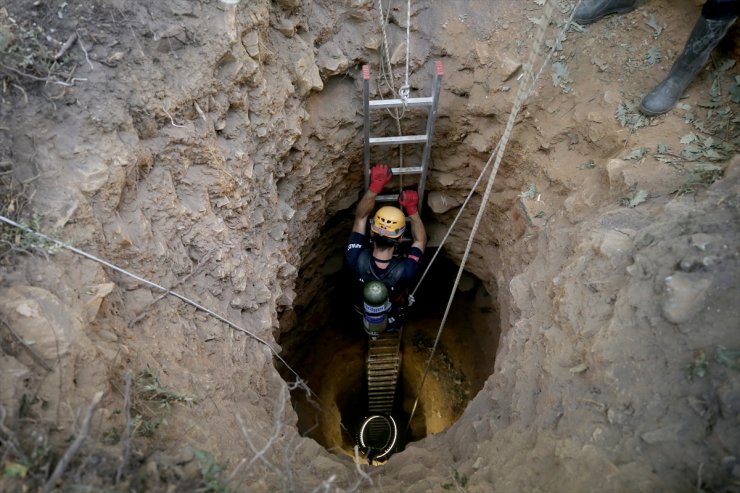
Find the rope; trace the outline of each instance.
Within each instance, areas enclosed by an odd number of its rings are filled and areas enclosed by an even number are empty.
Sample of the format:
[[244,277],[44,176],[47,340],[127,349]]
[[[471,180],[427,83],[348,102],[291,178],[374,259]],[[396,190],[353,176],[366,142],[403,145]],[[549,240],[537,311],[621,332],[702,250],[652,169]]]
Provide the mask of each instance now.
[[[416,293],[437,257],[442,250],[442,248],[461,216],[464,210],[481,181],[492,160],[493,159],[489,158],[467,196],[465,200],[459,209],[457,214],[440,243],[429,263],[427,265],[423,273],[409,297],[410,302],[413,303],[414,297]],[[500,140],[491,156],[495,154],[501,144]]]
[[[530,95],[544,66],[540,68],[536,77],[532,77],[532,73],[535,59],[542,53],[542,46],[546,29],[549,24],[554,9],[551,2],[546,2],[544,10],[545,21],[540,25],[535,37],[533,46],[523,71],[523,81],[518,90],[511,112],[501,139],[489,158],[484,169],[486,169],[495,156],[495,163],[490,173],[485,191],[464,252],[438,332],[419,384],[416,391],[416,398],[410,414],[406,430],[408,434],[420,397],[421,390],[431,367],[431,363],[439,343],[449,312],[475,237],[487,205],[497,173],[511,135],[514,124],[523,103]],[[571,17],[558,36],[563,35],[570,23],[573,13]],[[554,50],[560,38],[558,39],[550,50]]]
[[[413,298],[427,274],[440,252],[442,247],[452,232],[474,192],[491,162],[491,158],[497,153],[498,149],[501,144],[501,139],[499,141],[478,177],[460,208],[457,214],[440,243],[432,258],[426,267],[410,296],[410,299],[413,303]],[[530,97],[536,86],[536,82],[540,77],[544,69],[548,64],[555,51],[554,46],[556,46],[563,37],[571,22],[576,8],[582,2],[579,1],[564,26],[559,33],[556,41],[552,48],[548,52],[536,75],[532,78],[530,89],[524,98],[525,102]]]
[[409,96],[410,87],[409,80],[410,49],[410,20],[411,4],[411,0],[408,0],[407,5],[406,39],[406,49],[405,72],[405,80],[404,85],[400,88],[399,93],[401,97],[404,102],[404,108],[406,104]]
[[[0,215],[0,221],[26,232],[36,236],[88,259],[103,265],[111,269],[134,279],[150,287],[160,290],[181,300],[210,315],[220,321],[226,324],[236,331],[244,333],[258,342],[266,346],[275,357],[304,385],[310,394],[314,396],[319,404],[324,407],[320,399],[308,386],[305,381],[300,376],[287,362],[268,342],[252,332],[239,326],[220,315],[185,296],[139,276],[113,264],[77,248],[18,223],[10,219]],[[345,427],[340,421],[340,426]]]
[[[408,0],[407,13],[407,18],[406,65],[405,82],[398,92],[396,90],[387,35],[386,26],[391,7],[390,0],[388,6],[388,12],[384,15],[383,13],[382,0],[378,0],[377,5],[380,20],[380,24],[383,41],[383,52],[386,57],[381,56],[381,61],[380,66],[383,79],[393,95],[398,97],[403,100],[404,104],[403,110],[399,113],[397,109],[388,109],[388,114],[396,121],[397,131],[399,136],[403,135],[401,124],[401,120],[405,114],[406,108],[406,104],[409,94],[409,80],[410,12],[410,0]],[[399,168],[404,168],[404,163],[403,144],[399,144]],[[404,186],[404,179],[402,173],[399,178],[399,196],[402,191]],[[387,69],[383,63],[383,58],[385,58]],[[383,98],[382,92],[378,92],[382,100]]]

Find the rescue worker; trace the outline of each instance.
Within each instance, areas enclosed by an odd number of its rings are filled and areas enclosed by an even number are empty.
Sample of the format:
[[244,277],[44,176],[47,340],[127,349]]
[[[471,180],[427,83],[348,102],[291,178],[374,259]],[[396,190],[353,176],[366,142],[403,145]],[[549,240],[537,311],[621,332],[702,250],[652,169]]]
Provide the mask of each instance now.
[[[708,0],[704,5],[700,15],[685,45],[683,52],[675,61],[667,77],[643,98],[640,105],[640,111],[649,116],[655,116],[668,112],[673,108],[688,86],[706,64],[712,51],[723,38],[740,13],[740,0]],[[577,7],[573,17],[574,21],[580,24],[590,24],[609,14],[629,12],[638,6],[641,0],[583,0]]]
[[420,264],[427,242],[427,237],[425,228],[418,212],[418,195],[416,191],[408,190],[401,193],[399,201],[409,218],[413,243],[406,253],[401,255],[397,248],[406,228],[406,217],[399,208],[391,206],[382,206],[376,213],[370,225],[372,247],[366,246],[367,228],[368,219],[375,206],[376,197],[390,180],[393,172],[385,165],[380,164],[372,167],[369,188],[357,205],[353,227],[345,255],[346,263],[353,276],[361,287],[372,281],[382,282],[387,289],[391,305],[387,320],[387,331],[391,332],[398,331],[403,324],[408,300],[408,290],[418,274]]

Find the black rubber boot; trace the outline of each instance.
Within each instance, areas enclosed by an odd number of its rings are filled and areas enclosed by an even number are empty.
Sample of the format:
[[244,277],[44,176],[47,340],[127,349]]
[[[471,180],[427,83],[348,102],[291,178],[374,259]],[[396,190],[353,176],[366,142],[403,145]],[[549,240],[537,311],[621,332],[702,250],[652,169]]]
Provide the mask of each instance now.
[[667,112],[671,110],[689,85],[706,64],[712,51],[725,35],[737,17],[726,19],[708,19],[700,17],[690,35],[683,52],[675,62],[666,78],[643,98],[640,105],[640,111],[649,116],[656,116]]
[[607,15],[620,13],[625,13],[630,11],[637,7],[639,0],[583,0],[577,7],[573,17],[574,21],[580,24],[589,24],[598,20]]

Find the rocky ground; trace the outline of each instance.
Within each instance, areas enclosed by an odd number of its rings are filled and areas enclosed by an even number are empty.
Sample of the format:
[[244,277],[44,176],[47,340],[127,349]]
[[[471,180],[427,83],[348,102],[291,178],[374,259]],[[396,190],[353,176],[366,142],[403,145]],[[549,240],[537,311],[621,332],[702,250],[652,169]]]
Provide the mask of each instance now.
[[[6,225],[0,229],[0,329],[2,490],[227,491],[740,491],[739,258],[738,68],[734,63],[736,33],[731,33],[677,107],[665,116],[647,120],[635,111],[635,103],[667,73],[698,16],[697,2],[654,0],[629,13],[556,37],[575,2],[557,0],[544,45],[558,49],[520,113],[467,267],[494,296],[501,333],[493,372],[452,427],[407,446],[381,467],[367,467],[300,436],[288,389],[294,383],[273,356],[311,333],[301,317],[311,307],[319,325],[332,314],[326,288],[330,261],[347,236],[341,226],[362,188],[361,64],[381,75],[383,34],[375,1],[248,1],[233,8],[216,0],[9,1],[0,6],[0,212],[140,276],[136,278]],[[424,220],[438,241],[502,135],[538,25],[543,23],[544,1],[412,2],[411,90],[427,94],[434,60],[442,60],[445,72]],[[386,32],[397,89],[403,79],[406,2],[391,2]],[[446,255],[459,262],[481,199],[477,194],[445,248]],[[395,121],[385,117],[375,122],[380,132],[395,133]],[[186,300],[166,296],[142,278],[180,293]],[[391,94],[382,79],[373,79],[373,94]]]

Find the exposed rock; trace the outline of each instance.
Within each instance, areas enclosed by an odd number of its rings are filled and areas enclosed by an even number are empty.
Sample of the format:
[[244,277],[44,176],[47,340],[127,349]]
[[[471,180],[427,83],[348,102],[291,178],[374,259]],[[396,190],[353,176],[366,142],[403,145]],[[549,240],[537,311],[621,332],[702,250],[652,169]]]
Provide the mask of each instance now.
[[16,286],[0,291],[0,312],[7,322],[24,342],[32,347],[38,355],[49,361],[53,361],[67,354],[81,329],[78,319],[64,307],[60,300],[55,295],[44,289],[30,286]]
[[449,194],[439,191],[433,191],[427,194],[427,203],[434,213],[441,214],[462,205],[462,199],[458,196]]
[[247,54],[252,58],[258,58],[260,54],[259,43],[259,35],[257,31],[249,31],[242,35],[242,44],[246,50]]
[[696,233],[691,236],[689,240],[691,245],[692,245],[697,249],[701,251],[706,251],[708,246],[712,245],[717,243],[717,238],[711,235],[703,233]]
[[83,313],[83,317],[85,321],[89,322],[93,321],[96,317],[103,299],[109,294],[110,294],[115,287],[115,283],[102,283],[104,284],[93,285],[82,289],[79,296],[82,303]]
[[[620,229],[620,231],[610,230],[605,233],[598,247],[599,253],[609,259],[613,266],[617,266],[623,263],[633,248],[633,242],[630,236],[630,231],[626,231]],[[632,235],[635,233],[632,230]]]
[[301,54],[294,62],[291,68],[295,77],[296,88],[300,96],[304,97],[310,92],[314,90],[321,90],[323,87],[323,82],[320,76],[318,66],[316,65],[312,51],[306,51]]
[[655,444],[670,441],[678,441],[680,437],[680,433],[682,428],[682,424],[673,424],[649,432],[643,433],[641,437],[647,444]]
[[711,285],[711,280],[694,275],[681,272],[677,272],[663,280],[665,284],[663,299],[661,306],[662,312],[666,319],[675,324],[681,324],[688,321],[696,315],[704,306],[707,291]]
[[0,388],[0,404],[7,405],[19,397],[23,389],[24,380],[31,375],[30,369],[15,358],[4,354],[0,354],[0,373],[3,377],[3,384]]
[[350,64],[350,60],[346,57],[340,48],[336,43],[329,41],[320,47],[317,62],[317,64],[321,72],[325,76],[331,76],[346,72],[346,71]]
[[497,51],[494,56],[498,70],[501,74],[501,82],[506,81],[512,78],[519,71],[522,66],[521,62],[518,61],[499,51]]

